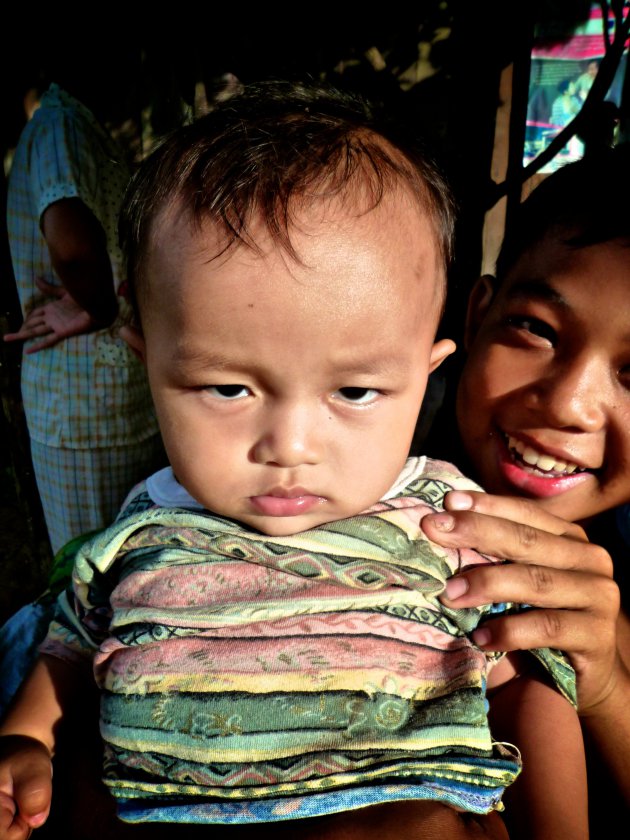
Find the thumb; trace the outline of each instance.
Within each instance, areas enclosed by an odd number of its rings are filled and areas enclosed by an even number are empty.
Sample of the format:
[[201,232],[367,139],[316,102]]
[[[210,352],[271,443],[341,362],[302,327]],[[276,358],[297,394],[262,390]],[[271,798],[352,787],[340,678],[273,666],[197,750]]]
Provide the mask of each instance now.
[[52,780],[50,764],[47,768],[43,767],[23,781],[18,781],[14,786],[14,798],[18,812],[22,818],[30,827],[35,828],[41,826],[46,820],[49,815],[52,795]]
[[35,283],[40,291],[49,296],[60,298],[65,294],[65,288],[62,286],[54,285],[46,281],[43,277],[37,276],[35,279]]
[[44,823],[49,814],[52,794],[52,761],[46,748],[43,744],[24,751],[14,766],[13,771],[13,798],[17,807],[18,813],[24,822],[34,828]]

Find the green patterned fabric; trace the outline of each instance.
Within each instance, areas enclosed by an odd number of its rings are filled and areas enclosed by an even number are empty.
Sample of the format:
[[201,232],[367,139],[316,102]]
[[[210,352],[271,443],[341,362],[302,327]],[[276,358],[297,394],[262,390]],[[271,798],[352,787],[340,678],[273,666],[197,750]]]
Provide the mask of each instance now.
[[[114,526],[79,548],[74,573],[74,595],[63,596],[45,650],[67,658],[91,657],[102,694],[101,730],[106,746],[105,781],[128,811],[131,800],[160,802],[205,801],[213,815],[200,821],[223,821],[221,807],[240,803],[242,822],[250,821],[255,804],[265,801],[264,814],[277,802],[278,813],[310,814],[309,795],[326,794],[318,814],[346,808],[348,791],[359,786],[371,802],[392,800],[413,789],[413,798],[435,798],[481,813],[500,806],[502,791],[519,773],[519,760],[492,739],[488,725],[485,686],[488,658],[468,638],[482,617],[507,605],[450,611],[437,600],[448,576],[472,564],[499,562],[470,550],[453,551],[430,543],[419,526],[423,515],[438,508],[447,490],[475,487],[450,465],[411,458],[398,484],[386,497],[363,514],[288,537],[270,537],[209,513],[153,506],[147,494],[139,493]],[[572,670],[548,651],[540,657],[565,695],[575,697]]]

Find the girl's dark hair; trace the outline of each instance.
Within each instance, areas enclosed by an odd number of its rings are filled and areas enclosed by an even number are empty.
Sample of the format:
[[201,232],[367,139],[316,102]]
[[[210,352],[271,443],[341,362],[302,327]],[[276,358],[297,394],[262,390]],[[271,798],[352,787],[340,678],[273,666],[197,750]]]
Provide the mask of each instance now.
[[142,266],[152,223],[162,209],[180,202],[196,224],[208,219],[220,226],[226,236],[226,249],[236,241],[256,248],[247,228],[253,214],[262,219],[273,240],[296,259],[289,237],[294,202],[337,196],[344,200],[349,186],[356,186],[364,200],[356,212],[365,212],[378,204],[387,190],[403,184],[429,213],[445,267],[451,262],[453,245],[454,207],[449,188],[435,163],[425,154],[417,138],[408,135],[406,127],[384,117],[360,97],[325,85],[288,82],[268,82],[244,87],[242,92],[217,105],[209,114],[169,135],[141,165],[128,187],[120,221],[120,238],[127,262],[128,279],[133,303],[143,282]]
[[547,177],[518,208],[512,219],[497,260],[496,277],[500,283],[523,254],[551,234],[571,247],[579,248],[617,239],[630,241],[630,213],[628,209],[628,199],[630,195],[630,144],[623,144],[566,165]]

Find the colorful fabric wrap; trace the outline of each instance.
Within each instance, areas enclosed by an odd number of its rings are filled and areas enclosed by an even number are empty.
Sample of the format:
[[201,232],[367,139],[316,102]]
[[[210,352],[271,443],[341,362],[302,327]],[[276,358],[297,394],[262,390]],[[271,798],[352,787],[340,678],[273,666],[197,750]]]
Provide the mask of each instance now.
[[[168,821],[186,823],[253,823],[313,816],[399,799],[434,799],[477,814],[501,807],[502,792],[520,772],[518,756],[492,740],[488,724],[485,685],[488,658],[468,638],[484,614],[507,606],[449,611],[436,599],[449,576],[468,565],[497,561],[472,551],[447,550],[429,542],[418,525],[424,515],[441,507],[443,495],[451,489],[476,487],[448,464],[411,458],[397,486],[365,513],[291,536],[273,538],[208,513],[154,506],[145,491],[135,496],[112,527],[79,549],[74,571],[74,593],[64,593],[43,651],[69,659],[90,656],[102,692],[101,729],[105,745],[105,781],[117,799],[120,817],[128,821]],[[574,675],[560,653],[536,651],[562,692],[574,699]]]

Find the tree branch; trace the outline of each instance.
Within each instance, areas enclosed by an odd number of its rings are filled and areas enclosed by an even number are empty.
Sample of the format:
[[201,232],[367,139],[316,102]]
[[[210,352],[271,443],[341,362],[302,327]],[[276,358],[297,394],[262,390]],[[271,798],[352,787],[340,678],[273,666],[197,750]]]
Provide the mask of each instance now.
[[[601,62],[598,73],[580,111],[553,139],[545,149],[519,173],[518,182],[522,184],[554,158],[571,138],[577,134],[588,121],[598,105],[603,102],[616,73],[630,30],[630,10],[625,18],[617,19],[614,36]],[[490,188],[487,204],[488,210],[507,193],[513,182],[506,180]],[[603,23],[604,32],[606,32],[606,19]],[[607,5],[604,1],[601,5]]]
[[606,53],[611,43],[611,40],[608,32],[608,28],[607,24],[609,12],[609,5],[607,0],[598,0],[598,5],[600,6],[602,14],[602,32]]

